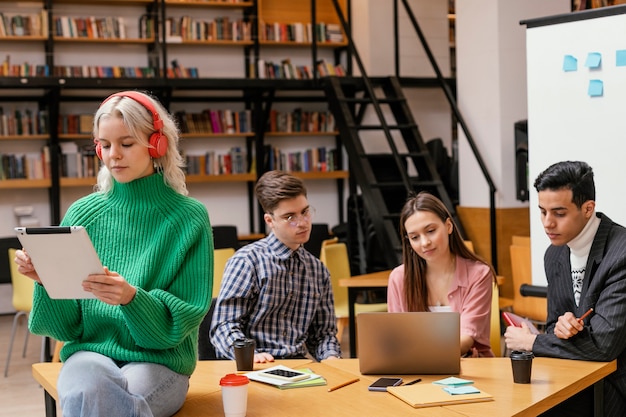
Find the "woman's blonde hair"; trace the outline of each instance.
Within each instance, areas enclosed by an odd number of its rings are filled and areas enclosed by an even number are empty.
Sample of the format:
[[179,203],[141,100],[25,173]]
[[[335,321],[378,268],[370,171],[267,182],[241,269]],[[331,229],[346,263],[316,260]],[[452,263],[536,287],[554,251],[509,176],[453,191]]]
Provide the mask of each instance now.
[[[95,113],[93,129],[94,140],[97,144],[99,137],[98,131],[100,121],[105,118],[114,117],[120,118],[130,134],[137,139],[138,143],[146,147],[151,147],[148,139],[155,131],[152,111],[137,101],[122,92],[105,100]],[[187,195],[188,191],[186,187],[184,170],[185,162],[178,149],[179,137],[179,130],[174,119],[157,100],[145,93],[139,92],[133,92],[133,94],[141,94],[153,107],[163,122],[162,133],[168,140],[167,150],[164,156],[153,159],[156,171],[162,171],[165,183],[180,194]],[[97,180],[96,190],[105,193],[110,192],[114,184],[112,175],[106,166],[102,164]]]

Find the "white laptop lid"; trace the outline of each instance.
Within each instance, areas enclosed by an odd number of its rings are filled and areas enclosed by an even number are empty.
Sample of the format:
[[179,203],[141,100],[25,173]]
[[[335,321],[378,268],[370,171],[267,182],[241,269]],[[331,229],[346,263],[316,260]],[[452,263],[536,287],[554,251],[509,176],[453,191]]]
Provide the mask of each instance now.
[[460,316],[458,312],[409,312],[407,313],[362,313],[357,316],[357,353],[361,374],[367,374],[460,374]]

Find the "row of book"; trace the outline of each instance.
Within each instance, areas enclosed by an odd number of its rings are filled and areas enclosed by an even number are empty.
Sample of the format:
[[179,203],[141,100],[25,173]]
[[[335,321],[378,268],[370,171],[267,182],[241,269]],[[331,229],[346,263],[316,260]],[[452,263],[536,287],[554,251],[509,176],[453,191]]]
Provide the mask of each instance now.
[[[260,58],[257,62],[257,73],[259,79],[295,79],[302,80],[313,79],[313,73],[309,65],[294,65],[289,58],[283,60],[279,63],[271,61],[266,61]],[[319,76],[346,76],[345,70],[341,64],[334,65],[323,59],[317,61],[316,69]]]
[[11,15],[0,12],[0,37],[16,36],[20,37],[39,36],[48,36],[48,26],[47,11],[43,10],[41,12],[22,15],[20,14]]
[[63,114],[59,115],[58,124],[58,134],[83,134],[87,135],[92,133],[93,129],[94,113],[89,114]]
[[252,132],[252,115],[250,110],[237,111],[228,109],[220,110],[206,109],[198,113],[194,113],[183,111],[178,111],[173,114],[182,133],[224,133],[228,134],[241,133],[248,133]]
[[307,149],[303,151],[285,152],[278,148],[271,145],[264,145],[264,166],[265,170],[272,170],[276,169],[291,172],[329,172],[338,170],[337,160],[337,149],[333,148],[320,147]]
[[51,75],[57,77],[93,78],[155,78],[158,71],[151,67],[136,67],[114,66],[98,66],[76,65],[74,66],[54,66]]
[[87,145],[79,146],[76,142],[64,141],[60,143],[61,154],[60,163],[60,171],[61,177],[74,178],[87,178],[96,176],[101,163],[96,154],[93,143]]
[[40,152],[33,152],[18,154],[6,154],[0,153],[0,180],[17,179],[46,179],[50,178],[50,154],[48,146],[44,146]]
[[[292,42],[312,42],[313,36],[313,25],[310,23],[291,23],[291,24],[275,22],[271,23],[260,22],[259,27],[259,39],[263,41]],[[318,42],[340,43],[344,41],[344,37],[339,24],[319,22],[315,26],[315,35]]]
[[15,109],[15,110],[5,112],[2,106],[0,106],[0,136],[28,135],[49,134],[49,122],[47,110]]
[[53,18],[53,35],[58,37],[69,38],[106,39],[126,39],[126,26],[123,17],[93,17],[95,16],[82,17],[57,16]]
[[282,112],[272,109],[270,113],[267,127],[269,132],[335,132],[335,120],[331,112],[305,111],[298,108],[291,112]]
[[187,174],[192,175],[217,175],[240,174],[247,173],[247,156],[245,151],[238,147],[233,147],[226,153],[221,153],[214,151],[209,151],[203,154],[191,155],[193,154],[185,155],[187,165],[186,170]]
[[228,17],[217,17],[213,20],[203,20],[195,19],[190,16],[185,16],[178,18],[168,17],[165,22],[165,37],[167,43],[180,43],[186,41],[215,41],[219,40],[236,41],[250,41],[252,38],[252,26],[250,22],[240,19],[232,20]]

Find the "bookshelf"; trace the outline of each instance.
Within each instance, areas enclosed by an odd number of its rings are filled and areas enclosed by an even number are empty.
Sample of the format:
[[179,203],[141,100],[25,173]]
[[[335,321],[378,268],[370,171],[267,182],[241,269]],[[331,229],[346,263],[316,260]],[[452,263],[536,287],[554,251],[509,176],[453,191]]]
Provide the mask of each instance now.
[[[8,181],[0,180],[0,190],[22,190],[19,204],[30,204],[31,189],[46,191],[43,203],[40,195],[34,198],[36,206],[44,203],[49,206],[51,224],[57,223],[71,201],[91,191],[96,181],[94,176],[70,177],[63,175],[61,150],[68,142],[87,148],[93,142],[89,132],[65,132],[59,129],[63,116],[95,111],[100,101],[111,93],[125,89],[147,90],[156,96],[173,113],[182,108],[218,108],[252,112],[252,128],[246,132],[189,131],[182,134],[181,146],[185,152],[205,150],[225,151],[238,146],[246,153],[246,172],[217,175],[189,172],[187,179],[191,195],[207,202],[226,194],[225,201],[240,199],[241,217],[249,218],[247,224],[239,227],[243,233],[261,233],[264,226],[256,217],[256,203],[252,191],[256,179],[265,169],[259,163],[264,145],[292,143],[302,150],[321,144],[329,148],[341,149],[336,132],[265,132],[263,114],[280,92],[286,92],[291,107],[301,106],[299,102],[320,102],[321,83],[314,79],[258,79],[256,70],[259,59],[292,59],[295,65],[312,65],[320,59],[339,64],[346,45],[344,41],[319,41],[314,45],[308,41],[273,42],[260,40],[258,35],[260,21],[287,24],[311,22],[310,1],[293,0],[287,8],[283,2],[268,0],[247,1],[153,0],[94,0],[87,3],[77,0],[29,0],[17,3],[0,0],[2,13],[47,16],[50,30],[45,34],[0,36],[0,48],[5,49],[11,61],[2,67],[17,68],[15,73],[0,73],[1,106],[4,100],[49,103],[50,134],[26,137],[0,137],[1,145],[11,143],[11,149],[21,150],[28,142],[35,146],[49,145],[51,152],[51,178],[41,180],[19,179]],[[209,28],[208,23],[228,16],[230,22],[249,23],[249,37],[220,39],[194,38],[171,39],[165,31],[167,19],[174,23],[186,18]],[[91,16],[107,19],[120,18],[125,25],[124,33],[109,37],[65,36],[62,29],[82,27],[81,20]],[[350,175],[340,164],[335,171],[294,173],[307,181],[323,184],[337,183],[343,194],[344,182]],[[317,22],[336,24],[338,19],[329,0],[319,0]],[[61,18],[61,32],[56,33],[55,18]],[[343,202],[339,201],[339,218],[343,217]],[[0,205],[0,213],[8,213],[11,208]],[[112,66],[104,70],[94,64]],[[342,0],[342,6],[346,10],[348,0]],[[177,73],[174,61],[181,71]]]

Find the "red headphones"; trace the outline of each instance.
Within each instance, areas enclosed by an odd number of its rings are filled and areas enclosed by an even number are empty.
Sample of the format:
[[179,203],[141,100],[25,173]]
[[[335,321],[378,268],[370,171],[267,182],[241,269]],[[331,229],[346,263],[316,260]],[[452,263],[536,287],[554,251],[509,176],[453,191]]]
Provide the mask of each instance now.
[[[125,91],[113,94],[103,101],[100,106],[101,106],[113,97],[128,97],[139,103],[151,113],[153,118],[153,127],[155,132],[150,135],[149,142],[150,146],[149,153],[152,158],[160,158],[166,154],[168,146],[168,138],[162,134],[163,122],[160,118],[158,113],[150,101],[143,94],[133,91]],[[95,140],[96,144],[95,148],[97,156],[102,160],[102,146],[100,142]]]

